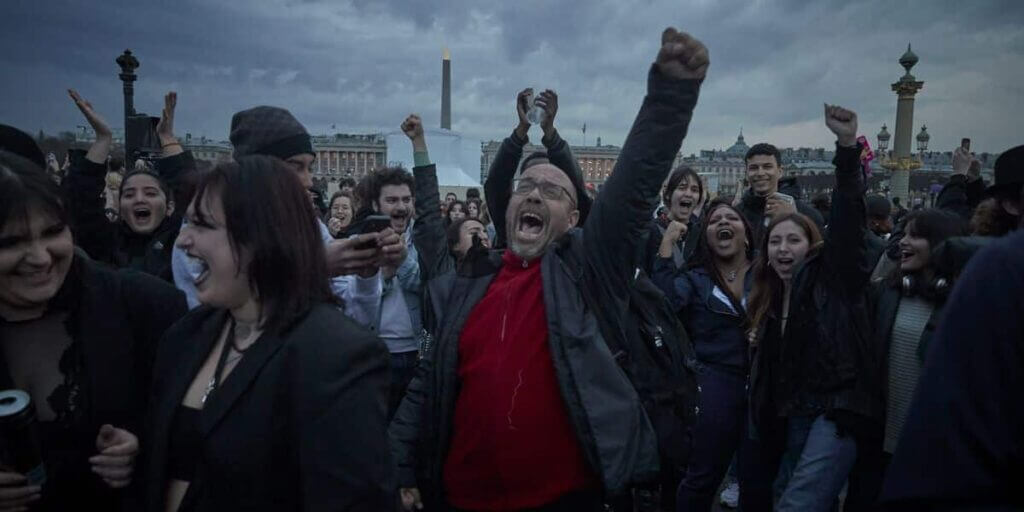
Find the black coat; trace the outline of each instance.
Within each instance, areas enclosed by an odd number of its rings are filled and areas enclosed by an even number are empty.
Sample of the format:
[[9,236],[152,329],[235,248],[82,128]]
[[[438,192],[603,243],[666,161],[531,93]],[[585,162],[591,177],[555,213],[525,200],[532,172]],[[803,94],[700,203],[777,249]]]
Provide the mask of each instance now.
[[[755,246],[760,247],[766,230],[765,215],[766,199],[753,193],[751,189],[745,189],[738,209],[744,216],[754,231]],[[798,212],[807,216],[814,221],[818,228],[823,232],[825,228],[824,220],[820,212],[812,205],[802,200],[802,192],[795,178],[782,178],[779,182],[778,192],[792,196],[795,200],[795,205]]]
[[[587,462],[608,494],[619,494],[634,484],[654,479],[659,469],[657,438],[633,387],[602,339],[594,315],[625,315],[628,294],[626,288],[640,262],[634,243],[644,232],[657,193],[668,172],[688,126],[699,89],[699,81],[667,79],[655,69],[649,75],[648,93],[614,170],[582,228],[574,228],[551,246],[542,258],[541,270],[551,352],[560,391]],[[442,326],[434,346],[426,353],[389,430],[401,487],[419,487],[428,505],[443,503],[442,468],[451,441],[453,413],[459,386],[457,377],[459,337],[469,314],[485,294],[501,267],[500,251],[472,253],[456,272],[433,279],[430,292]],[[578,385],[583,375],[588,380],[600,379],[600,385]],[[589,310],[587,302],[600,304],[600,311]],[[584,300],[583,293],[591,293],[592,301]]]
[[[43,490],[43,510],[76,510],[86,503],[94,510],[121,510],[124,491],[111,491],[91,470],[87,459],[96,454],[95,442],[100,426],[108,423],[131,432],[141,438],[153,362],[158,341],[168,327],[187,312],[184,296],[171,285],[146,274],[127,271],[115,271],[90,260],[80,251],[75,255],[65,283],[51,303],[51,308],[66,310],[68,315],[65,325],[73,343],[66,353],[73,355],[77,387],[76,413],[71,413],[64,424],[54,425],[54,430],[42,440],[48,480]],[[0,390],[14,387],[0,351]]]
[[105,217],[103,193],[105,187],[106,165],[88,161],[81,152],[75,152],[73,156],[68,174],[62,183],[71,216],[71,224],[77,244],[85,250],[94,260],[109,264],[117,268],[131,268],[173,282],[170,256],[181,225],[182,216],[188,205],[188,174],[196,167],[191,153],[187,152],[157,160],[156,171],[170,188],[176,207],[173,215],[168,215],[154,231],[146,236],[133,233],[124,221],[112,223]]
[[[202,446],[194,477],[179,509],[193,511],[256,510],[359,510],[374,511],[389,510],[395,503],[393,469],[386,438],[386,401],[389,382],[388,353],[383,343],[332,306],[321,303],[281,335],[264,333],[248,350],[224,382],[210,397],[200,415]],[[174,414],[191,382],[210,353],[228,317],[228,313],[203,306],[191,312],[164,335],[159,348],[149,414],[146,421],[143,472],[145,484],[145,510],[163,511],[167,478],[169,431]]]
[[[880,383],[882,348],[872,345],[869,313],[866,298],[871,268],[867,261],[865,237],[866,217],[864,176],[859,163],[859,148],[838,147],[834,161],[836,168],[836,187],[833,193],[830,225],[822,248],[804,261],[793,276],[789,319],[785,337],[780,339],[778,309],[773,310],[759,331],[764,337],[759,343],[753,365],[751,398],[755,422],[765,428],[774,423],[773,418],[814,404],[836,421],[840,428],[859,433],[874,432],[884,412]],[[775,302],[781,304],[780,296]]]

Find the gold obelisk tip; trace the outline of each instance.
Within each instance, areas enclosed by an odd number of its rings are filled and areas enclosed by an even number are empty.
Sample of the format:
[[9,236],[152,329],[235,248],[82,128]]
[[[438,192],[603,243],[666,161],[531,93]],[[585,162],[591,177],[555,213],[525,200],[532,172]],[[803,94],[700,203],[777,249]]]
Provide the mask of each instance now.
[[450,60],[450,52],[448,48],[446,46],[443,50],[443,60]]

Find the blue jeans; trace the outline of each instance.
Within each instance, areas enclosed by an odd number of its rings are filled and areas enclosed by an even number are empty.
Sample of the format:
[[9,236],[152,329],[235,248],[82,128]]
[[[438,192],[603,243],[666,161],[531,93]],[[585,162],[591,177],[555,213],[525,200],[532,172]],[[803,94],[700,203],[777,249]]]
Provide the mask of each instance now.
[[744,451],[744,441],[748,438],[746,429],[747,421],[747,384],[745,375],[702,365],[698,369],[697,382],[700,387],[699,412],[692,436],[692,448],[684,477],[678,488],[676,506],[678,512],[695,511],[706,512],[710,510],[715,500],[717,490],[727,472],[735,453],[742,459]]
[[857,448],[855,440],[851,435],[838,435],[836,424],[822,415],[789,418],[787,424],[786,452],[780,470],[779,477],[784,489],[776,507],[776,511],[820,511],[824,512],[832,510],[856,460]]

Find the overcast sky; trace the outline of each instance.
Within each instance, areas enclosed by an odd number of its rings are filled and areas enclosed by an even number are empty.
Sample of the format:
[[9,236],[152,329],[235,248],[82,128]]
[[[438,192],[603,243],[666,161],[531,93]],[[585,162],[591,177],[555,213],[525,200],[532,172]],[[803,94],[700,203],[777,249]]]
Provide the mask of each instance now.
[[518,0],[351,0],[343,1],[241,0],[5,0],[0,23],[0,60],[2,67],[0,121],[31,131],[57,132],[85,124],[64,91],[74,86],[117,126],[122,114],[121,89],[114,58],[130,47],[142,63],[136,85],[136,108],[158,116],[165,90],[179,91],[177,132],[226,139],[232,112],[262,103],[289,108],[313,133],[377,131],[393,131],[408,112],[419,112],[429,126],[439,124],[442,48],[450,46],[453,62],[453,128],[471,138],[501,139],[515,126],[515,92],[526,86],[557,89],[561,100],[556,126],[571,143],[582,143],[580,128],[585,122],[590,145],[600,135],[604,144],[621,144],[643,97],[647,70],[657,52],[661,30],[671,24],[696,36],[709,47],[712,62],[683,152],[731,146],[741,125],[748,143],[768,141],[780,146],[824,146],[832,142],[822,120],[823,101],[854,108],[872,144],[883,122],[894,128],[896,98],[889,86],[904,73],[897,61],[910,41],[920,60],[912,74],[926,83],[916,102],[914,134],[926,123],[934,150],[951,150],[964,136],[973,138],[975,151],[1000,151],[1024,142],[1018,127],[1024,111],[1024,3],[1020,1],[936,1]]

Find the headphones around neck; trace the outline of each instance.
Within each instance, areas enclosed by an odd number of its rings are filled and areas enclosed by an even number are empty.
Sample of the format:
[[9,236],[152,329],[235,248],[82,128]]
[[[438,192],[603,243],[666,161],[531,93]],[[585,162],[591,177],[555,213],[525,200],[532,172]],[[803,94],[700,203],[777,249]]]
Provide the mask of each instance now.
[[930,298],[943,299],[947,297],[951,288],[949,280],[943,277],[936,277],[926,282],[912,275],[904,275],[901,280],[900,285],[901,291],[904,296],[912,297],[918,295]]

